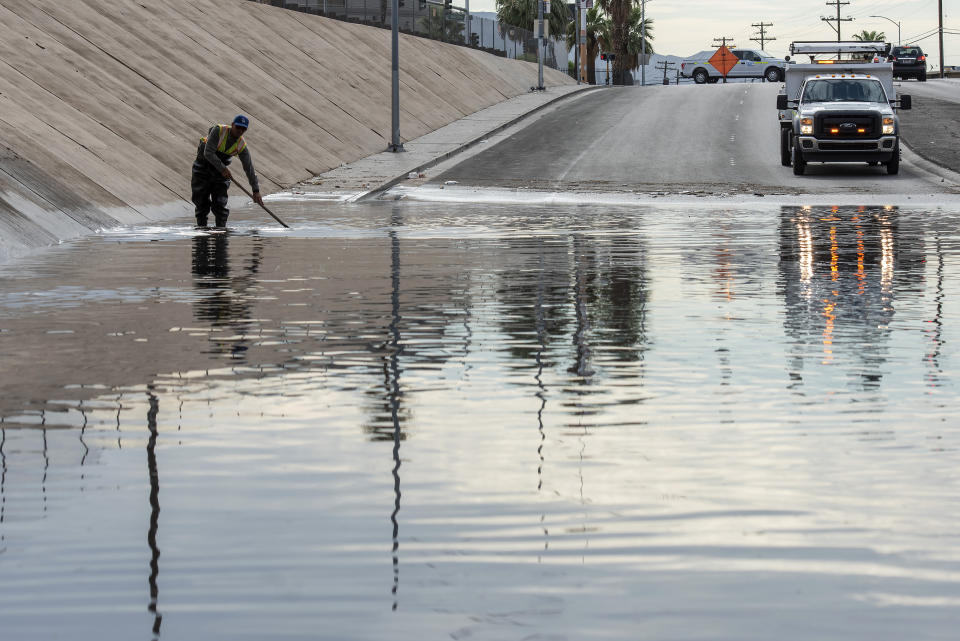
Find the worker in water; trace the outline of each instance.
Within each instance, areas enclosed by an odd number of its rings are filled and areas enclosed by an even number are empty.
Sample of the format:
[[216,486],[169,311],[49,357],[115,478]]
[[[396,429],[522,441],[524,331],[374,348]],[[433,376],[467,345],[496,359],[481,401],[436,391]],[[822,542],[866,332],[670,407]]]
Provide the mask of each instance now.
[[201,139],[192,169],[191,187],[197,225],[206,228],[209,211],[213,210],[216,227],[225,227],[229,213],[227,207],[228,197],[227,192],[230,185],[231,173],[227,166],[234,156],[238,156],[250,185],[254,201],[258,204],[264,204],[259,189],[258,179],[254,169],[251,155],[243,136],[249,126],[249,119],[243,115],[237,115],[231,125],[219,124],[211,127],[207,135]]

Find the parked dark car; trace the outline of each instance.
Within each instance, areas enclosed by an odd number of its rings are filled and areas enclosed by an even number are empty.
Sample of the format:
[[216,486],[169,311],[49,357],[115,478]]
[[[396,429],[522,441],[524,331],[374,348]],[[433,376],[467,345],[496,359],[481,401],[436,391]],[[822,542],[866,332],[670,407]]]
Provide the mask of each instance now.
[[892,48],[889,59],[893,64],[893,76],[901,79],[914,78],[921,82],[926,81],[926,67],[927,69],[926,57],[921,48],[917,46],[897,46]]

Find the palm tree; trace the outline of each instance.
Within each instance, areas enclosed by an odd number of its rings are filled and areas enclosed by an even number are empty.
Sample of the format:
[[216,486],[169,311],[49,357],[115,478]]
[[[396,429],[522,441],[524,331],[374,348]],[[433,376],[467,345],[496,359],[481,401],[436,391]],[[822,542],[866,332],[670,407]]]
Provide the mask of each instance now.
[[885,41],[886,39],[885,33],[881,31],[870,31],[864,30],[859,33],[852,36],[855,39],[859,41]]
[[[886,40],[885,32],[879,31],[872,31],[862,30],[861,32],[852,36],[856,40],[865,42],[884,41]],[[866,53],[868,54],[862,54],[862,58],[867,61],[872,60],[873,54]]]
[[[598,4],[609,17],[610,25],[610,49],[616,56],[614,62],[614,72],[615,82],[622,83],[625,76],[626,71],[638,68],[637,55],[641,53],[643,49],[641,42],[641,18],[643,11],[638,0],[598,0]],[[653,53],[652,38],[652,19],[645,17],[644,26],[647,53]]]
[[[599,7],[595,6],[587,10],[586,19],[586,55],[587,83],[596,85],[596,76],[595,61],[601,49],[608,50],[610,43],[610,36],[609,23]],[[576,46],[577,24],[570,20],[566,30],[566,40],[569,47]]]
[[[501,30],[508,26],[518,27],[535,33],[538,19],[538,0],[496,0],[496,11]],[[544,18],[549,22],[549,33],[557,36],[566,32],[567,26],[570,22],[566,5],[559,1],[552,1],[551,6],[551,13]]]
[[[648,17],[643,18],[643,28],[641,28],[641,20],[642,10],[640,6],[635,6],[631,11],[629,24],[627,49],[629,54],[628,62],[630,65],[627,69],[632,70],[638,69],[639,63],[639,57],[644,51],[648,54],[654,53],[654,48],[652,42],[654,38],[653,31],[653,19]],[[641,43],[645,40],[645,46]]]

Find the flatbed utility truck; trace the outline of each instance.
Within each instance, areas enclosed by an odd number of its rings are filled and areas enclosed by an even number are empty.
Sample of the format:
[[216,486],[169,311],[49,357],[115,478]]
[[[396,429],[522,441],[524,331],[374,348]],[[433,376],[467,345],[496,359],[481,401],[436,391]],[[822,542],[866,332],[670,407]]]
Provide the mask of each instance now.
[[809,55],[810,63],[793,62],[788,55],[783,91],[777,97],[780,128],[780,152],[782,166],[793,166],[794,174],[803,175],[808,162],[865,162],[871,165],[883,164],[889,174],[898,174],[900,159],[900,130],[896,109],[911,109],[911,97],[906,94],[897,98],[893,82],[892,64],[886,60],[891,46],[887,42],[793,42],[790,47],[791,55]]

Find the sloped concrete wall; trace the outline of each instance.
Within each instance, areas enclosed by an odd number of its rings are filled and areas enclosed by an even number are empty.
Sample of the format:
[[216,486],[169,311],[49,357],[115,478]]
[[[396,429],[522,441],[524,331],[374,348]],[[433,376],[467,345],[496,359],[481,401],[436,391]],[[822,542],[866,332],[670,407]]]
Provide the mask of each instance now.
[[[212,123],[226,121],[242,111],[253,119],[248,138],[265,194],[384,149],[390,138],[390,32],[241,0],[0,0],[0,260],[99,228],[189,214],[189,172],[199,138]],[[416,138],[469,114],[526,91],[536,82],[536,66],[434,41],[401,35],[401,135],[404,140]],[[547,85],[573,82],[560,72],[544,70]]]

